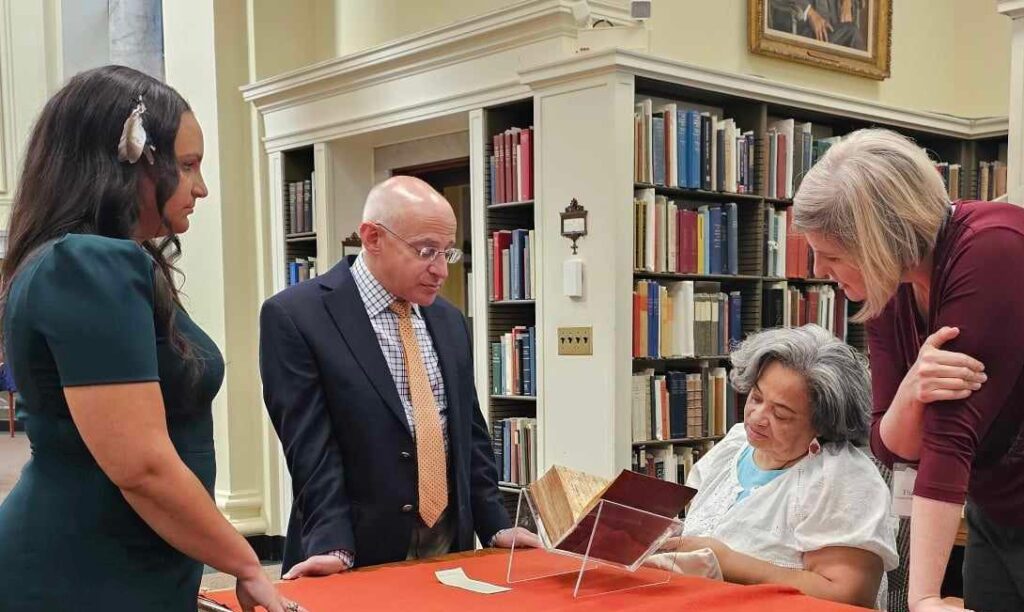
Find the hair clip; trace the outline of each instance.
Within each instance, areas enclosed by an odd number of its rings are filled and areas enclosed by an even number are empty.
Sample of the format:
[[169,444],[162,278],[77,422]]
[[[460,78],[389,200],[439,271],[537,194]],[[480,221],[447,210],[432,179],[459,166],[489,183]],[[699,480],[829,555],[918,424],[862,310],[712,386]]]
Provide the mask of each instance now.
[[143,122],[142,116],[147,110],[140,94],[138,103],[125,121],[118,145],[118,161],[126,161],[134,165],[141,156],[145,155],[148,162],[152,165],[154,161],[152,152],[156,150],[153,146],[147,144],[147,134]]

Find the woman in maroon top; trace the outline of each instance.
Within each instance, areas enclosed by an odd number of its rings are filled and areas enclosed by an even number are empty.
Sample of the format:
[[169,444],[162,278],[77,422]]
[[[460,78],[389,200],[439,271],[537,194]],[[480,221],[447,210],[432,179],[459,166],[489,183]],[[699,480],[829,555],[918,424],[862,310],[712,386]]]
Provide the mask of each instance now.
[[939,589],[965,503],[969,532],[964,566],[965,604],[977,610],[1024,610],[1024,245],[1024,209],[1009,204],[965,201],[950,204],[943,182],[923,150],[907,138],[887,130],[871,129],[854,132],[832,147],[804,178],[794,202],[794,226],[805,234],[815,253],[815,273],[835,279],[851,300],[864,302],[855,320],[867,321],[874,405],[871,446],[876,456],[887,463],[918,463],[912,511],[909,605],[913,612],[951,609],[939,599]]

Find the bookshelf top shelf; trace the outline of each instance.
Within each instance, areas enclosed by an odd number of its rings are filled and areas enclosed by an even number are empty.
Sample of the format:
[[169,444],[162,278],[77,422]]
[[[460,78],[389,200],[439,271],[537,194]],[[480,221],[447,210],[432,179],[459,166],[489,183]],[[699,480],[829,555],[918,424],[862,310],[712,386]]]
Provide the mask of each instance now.
[[717,442],[723,439],[725,436],[709,436],[705,437],[682,438],[666,440],[652,440],[633,442],[632,447],[655,446],[664,446],[680,444],[692,444],[706,442]]
[[634,279],[655,279],[678,280],[711,281],[734,281],[755,282],[760,281],[766,277],[752,275],[725,275],[703,274],[689,274],[666,272],[652,272],[644,270],[634,270]]
[[514,202],[510,202],[489,204],[487,206],[488,210],[517,208],[527,208],[533,206],[535,201],[531,199],[529,200]]
[[650,184],[646,183],[634,183],[634,189],[646,189],[653,188],[657,195],[671,196],[679,198],[685,198],[725,202],[738,201],[747,201],[754,202],[762,200],[762,196],[755,194],[751,194],[728,192],[708,191],[696,189],[689,189]]
[[490,305],[535,305],[536,301],[532,299],[528,300],[495,300],[489,301]]
[[633,358],[634,365],[656,365],[672,363],[697,363],[707,361],[724,361],[729,359],[730,355],[711,355],[707,356],[676,356],[653,358],[645,357]]
[[786,278],[786,282],[794,284],[804,284],[808,285],[823,284],[837,286],[838,282],[830,279],[820,278]]
[[316,239],[316,232],[306,232],[300,233],[286,234],[285,238],[286,242],[290,242],[292,243],[296,242],[315,241]]
[[763,198],[767,203],[785,206],[792,206],[794,201],[790,199],[774,198]]

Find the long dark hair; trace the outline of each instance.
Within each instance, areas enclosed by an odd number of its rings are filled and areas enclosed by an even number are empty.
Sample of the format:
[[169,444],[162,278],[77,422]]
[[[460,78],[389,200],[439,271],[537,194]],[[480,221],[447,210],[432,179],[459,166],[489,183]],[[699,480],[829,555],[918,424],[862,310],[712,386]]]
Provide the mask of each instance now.
[[[5,308],[12,280],[25,261],[44,244],[72,232],[133,240],[140,213],[138,186],[140,172],[148,171],[155,181],[157,209],[162,219],[165,204],[177,188],[179,177],[174,145],[182,114],[191,110],[184,98],[171,87],[139,71],[123,66],[106,66],[77,74],[47,102],[31,133],[10,218],[7,252],[1,270],[0,309]],[[185,357],[192,357],[192,346],[177,330],[174,324],[175,307],[181,305],[173,276],[177,271],[172,264],[180,254],[180,243],[168,226],[165,238],[143,241],[142,246],[152,257],[159,273],[154,275],[154,307],[157,323],[163,323],[173,346]],[[143,119],[148,145],[154,146],[152,167],[143,157],[134,164],[118,160],[118,143],[127,118],[141,98],[146,108]]]

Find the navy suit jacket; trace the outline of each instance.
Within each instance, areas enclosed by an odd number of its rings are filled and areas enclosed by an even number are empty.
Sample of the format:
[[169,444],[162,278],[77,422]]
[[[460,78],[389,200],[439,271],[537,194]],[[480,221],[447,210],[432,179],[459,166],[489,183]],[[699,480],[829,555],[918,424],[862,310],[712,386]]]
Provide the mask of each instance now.
[[[416,447],[396,388],[347,262],[343,261],[323,276],[290,287],[264,302],[260,318],[260,364],[266,408],[282,443],[292,482],[294,498],[283,560],[283,571],[308,557],[340,549],[354,552],[357,567],[406,559],[413,528],[418,524]],[[485,545],[498,530],[511,526],[501,501],[490,437],[478,403],[474,383],[469,333],[465,318],[455,307],[440,298],[421,310],[439,357],[448,403],[450,514],[455,520],[453,552],[473,549],[473,530]]]

